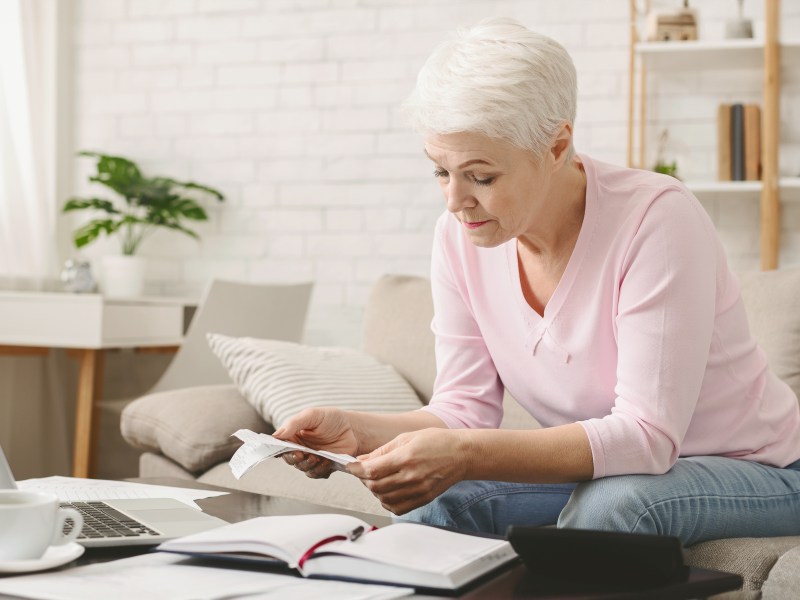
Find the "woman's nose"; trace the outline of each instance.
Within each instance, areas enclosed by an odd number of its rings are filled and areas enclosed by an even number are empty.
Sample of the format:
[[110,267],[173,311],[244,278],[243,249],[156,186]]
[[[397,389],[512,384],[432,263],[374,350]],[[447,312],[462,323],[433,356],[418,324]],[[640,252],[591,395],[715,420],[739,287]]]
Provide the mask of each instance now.
[[456,213],[466,208],[470,208],[476,206],[476,201],[467,186],[459,182],[453,177],[451,177],[445,189],[446,202],[448,211]]

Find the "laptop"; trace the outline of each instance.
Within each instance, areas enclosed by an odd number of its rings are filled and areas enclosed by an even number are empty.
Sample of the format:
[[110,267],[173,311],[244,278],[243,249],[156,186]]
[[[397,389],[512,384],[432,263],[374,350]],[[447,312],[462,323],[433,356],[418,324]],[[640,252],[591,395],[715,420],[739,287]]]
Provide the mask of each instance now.
[[[86,547],[113,547],[143,545],[155,545],[168,540],[218,527],[229,523],[188,506],[178,500],[167,498],[144,498],[140,499],[111,499],[103,501],[69,502],[61,502],[62,506],[75,508],[84,516],[84,525],[76,541]],[[17,485],[10,467],[0,445],[0,489],[17,489]]]

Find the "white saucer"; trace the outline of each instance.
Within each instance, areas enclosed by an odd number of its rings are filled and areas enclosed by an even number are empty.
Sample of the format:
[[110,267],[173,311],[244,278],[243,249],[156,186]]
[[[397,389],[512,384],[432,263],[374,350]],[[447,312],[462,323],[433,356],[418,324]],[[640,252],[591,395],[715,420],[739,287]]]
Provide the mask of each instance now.
[[63,545],[50,546],[42,557],[37,559],[17,560],[0,560],[0,574],[23,573],[39,571],[54,568],[65,564],[79,557],[84,553],[85,549],[81,544],[71,542]]

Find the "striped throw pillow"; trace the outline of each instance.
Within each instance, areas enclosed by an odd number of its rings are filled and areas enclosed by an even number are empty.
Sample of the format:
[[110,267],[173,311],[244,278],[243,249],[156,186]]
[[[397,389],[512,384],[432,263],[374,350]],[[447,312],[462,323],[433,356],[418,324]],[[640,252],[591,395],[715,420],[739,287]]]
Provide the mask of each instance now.
[[332,347],[314,347],[283,341],[249,338],[236,338],[210,333],[207,337],[210,347],[226,368],[241,393],[266,421],[278,427],[288,418],[308,407],[336,406],[343,409],[373,412],[396,413],[419,409],[423,405],[410,385],[389,365],[383,364],[367,354],[350,348]]

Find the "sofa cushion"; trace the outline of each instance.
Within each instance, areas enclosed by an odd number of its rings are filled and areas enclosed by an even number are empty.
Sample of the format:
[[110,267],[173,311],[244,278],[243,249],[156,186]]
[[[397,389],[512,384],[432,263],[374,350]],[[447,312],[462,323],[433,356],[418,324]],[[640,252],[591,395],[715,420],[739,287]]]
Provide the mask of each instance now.
[[228,460],[241,444],[240,440],[231,437],[232,432],[240,428],[247,428],[257,432],[269,433],[273,430],[242,397],[234,385],[204,386],[150,394],[131,402],[123,411],[121,421],[121,432],[126,441],[137,448],[165,455],[188,471],[196,474],[222,461]]
[[410,384],[424,403],[428,402],[432,394],[436,370],[434,351],[434,336],[431,330],[431,323],[433,315],[433,304],[429,279],[417,276],[397,275],[385,275],[374,284],[365,310],[362,343],[363,350],[383,363],[392,365]]
[[334,406],[344,409],[372,412],[397,413],[419,409],[421,404],[415,392],[393,368],[360,351],[349,348],[307,346],[290,342],[249,338],[236,338],[214,334],[208,334],[209,344],[226,368],[242,394],[264,419],[277,427],[290,417],[308,407]]
[[768,580],[764,584],[762,588],[764,598],[768,598],[772,600],[795,600],[798,596],[798,573],[800,573],[800,538],[795,538],[797,546],[782,555],[775,564],[770,572]]
[[139,458],[139,478],[162,478],[181,479],[191,481],[196,481],[196,475],[187,471],[182,467],[170,459],[161,454],[156,454],[152,452],[143,452]]
[[791,536],[787,537],[763,538],[733,538],[707,541],[687,548],[686,563],[691,566],[734,573],[743,576],[743,590],[759,590],[781,555],[800,544],[800,537]]
[[797,300],[800,296],[800,268],[746,273],[741,276],[742,294],[747,313],[751,331],[766,355],[770,367],[777,376],[784,381],[800,396],[800,319],[798,315]]
[[265,500],[271,503],[281,501],[285,498],[292,500],[299,500],[336,508],[387,516],[392,516],[381,505],[375,496],[355,476],[335,471],[328,479],[311,479],[300,471],[291,467],[279,458],[270,458],[259,463],[244,477],[239,480],[234,478],[227,463],[218,465],[198,478],[199,482],[271,496]]

